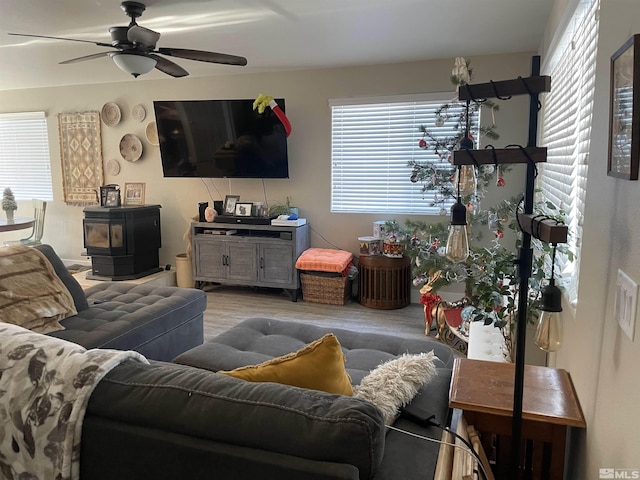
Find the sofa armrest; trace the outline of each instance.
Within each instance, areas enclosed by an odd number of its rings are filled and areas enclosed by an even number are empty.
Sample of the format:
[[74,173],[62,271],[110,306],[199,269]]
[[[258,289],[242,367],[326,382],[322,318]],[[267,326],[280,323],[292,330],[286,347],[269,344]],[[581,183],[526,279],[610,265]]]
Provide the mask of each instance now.
[[125,362],[111,371],[99,384],[92,394],[86,414],[144,428],[154,428],[181,435],[319,461],[349,464],[357,467],[361,479],[370,478],[381,463],[384,449],[385,433],[383,418],[379,410],[369,403],[355,398],[271,383],[252,383],[227,376],[187,366],[157,362],[147,365],[131,362]]
[[77,311],[79,312],[88,308],[88,303],[84,292],[82,288],[75,278],[69,273],[64,264],[52,247],[50,245],[42,244],[34,247],[44,254],[53,267],[56,274],[68,289],[73,299]]

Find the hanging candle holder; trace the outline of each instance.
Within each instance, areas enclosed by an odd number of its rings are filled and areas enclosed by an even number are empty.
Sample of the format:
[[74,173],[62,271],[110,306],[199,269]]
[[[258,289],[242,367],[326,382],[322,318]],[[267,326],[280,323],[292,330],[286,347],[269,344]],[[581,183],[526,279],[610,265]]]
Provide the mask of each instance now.
[[[458,193],[457,202],[451,207],[451,217],[447,242],[445,249],[445,255],[452,263],[460,263],[466,261],[469,255],[469,247],[467,231],[467,210],[461,201],[461,186],[458,182]],[[458,179],[462,178],[459,172]],[[458,169],[460,172],[461,168],[459,165]]]
[[461,168],[457,169],[453,179],[453,183],[459,185],[459,193],[464,196],[472,195],[475,192],[477,184],[477,177],[474,165],[462,165]]
[[542,350],[546,352],[555,352],[561,348],[563,337],[563,328],[561,315],[562,309],[562,293],[555,283],[554,272],[555,266],[556,244],[553,244],[552,257],[551,277],[547,286],[542,290],[540,310],[541,312],[534,339],[534,343]]
[[[458,190],[458,196],[463,195],[464,196],[471,195],[476,191],[477,183],[477,177],[475,165],[462,165],[456,170],[457,176],[455,180]],[[466,119],[466,126],[464,135],[460,141],[459,146],[461,150],[472,150],[474,147],[474,143],[470,132],[469,109],[470,102],[467,100],[465,113]]]

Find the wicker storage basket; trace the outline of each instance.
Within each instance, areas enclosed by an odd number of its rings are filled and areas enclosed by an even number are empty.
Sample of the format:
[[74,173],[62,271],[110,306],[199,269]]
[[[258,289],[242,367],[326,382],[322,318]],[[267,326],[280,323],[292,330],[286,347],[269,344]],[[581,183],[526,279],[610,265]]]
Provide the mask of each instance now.
[[310,274],[300,273],[302,288],[303,300],[310,302],[337,305],[344,305],[350,297],[351,285],[351,280],[346,277],[328,277]]

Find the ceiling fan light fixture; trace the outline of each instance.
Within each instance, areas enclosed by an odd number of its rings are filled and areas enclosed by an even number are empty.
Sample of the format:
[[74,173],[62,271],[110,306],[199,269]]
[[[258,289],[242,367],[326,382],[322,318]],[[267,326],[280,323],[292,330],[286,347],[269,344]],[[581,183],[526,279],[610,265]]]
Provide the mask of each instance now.
[[150,72],[156,65],[157,61],[153,58],[145,55],[123,52],[115,52],[110,54],[111,57],[118,67],[125,72],[130,74],[137,78],[139,76]]

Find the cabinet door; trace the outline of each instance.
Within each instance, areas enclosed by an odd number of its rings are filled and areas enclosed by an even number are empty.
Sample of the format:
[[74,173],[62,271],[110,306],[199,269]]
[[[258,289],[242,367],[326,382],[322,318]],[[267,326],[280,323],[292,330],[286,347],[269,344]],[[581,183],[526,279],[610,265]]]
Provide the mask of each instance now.
[[290,289],[295,284],[294,279],[295,268],[293,262],[293,247],[289,244],[282,245],[274,244],[261,244],[259,248],[259,282],[268,283],[278,286],[288,286]]
[[195,280],[220,280],[226,278],[226,269],[224,260],[226,255],[225,248],[225,243],[211,239],[205,239],[195,238],[193,244],[194,246]]
[[245,243],[239,242],[225,242],[227,245],[227,274],[226,278],[229,280],[238,281],[255,282],[257,278],[257,261],[256,254],[257,244],[249,242]]

